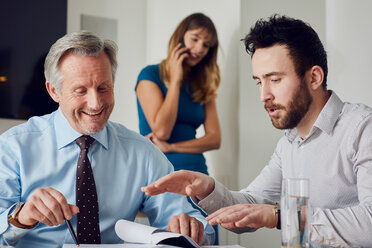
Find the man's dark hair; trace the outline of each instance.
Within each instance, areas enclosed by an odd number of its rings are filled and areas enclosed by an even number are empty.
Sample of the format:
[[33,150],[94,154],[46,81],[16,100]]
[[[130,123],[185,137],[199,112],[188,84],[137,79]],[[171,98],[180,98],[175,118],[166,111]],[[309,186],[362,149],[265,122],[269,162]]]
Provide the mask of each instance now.
[[301,20],[295,19],[285,16],[274,14],[268,20],[260,19],[256,23],[251,29],[248,35],[243,40],[245,44],[246,50],[252,57],[256,50],[257,49],[270,47],[274,45],[285,45],[289,51],[289,53],[292,58],[296,72],[300,78],[303,78],[307,70],[316,65],[320,66],[324,72],[324,79],[322,85],[323,89],[327,90],[327,75],[328,71],[327,62],[327,54],[316,32],[312,29],[310,25]]

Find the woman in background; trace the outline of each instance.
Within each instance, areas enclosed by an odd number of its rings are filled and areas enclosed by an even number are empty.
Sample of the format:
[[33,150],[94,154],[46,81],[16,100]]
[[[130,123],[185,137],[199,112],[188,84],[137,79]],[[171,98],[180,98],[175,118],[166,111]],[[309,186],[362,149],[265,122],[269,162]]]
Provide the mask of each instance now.
[[[169,41],[167,58],[159,64],[146,66],[139,74],[136,87],[137,101],[140,133],[150,139],[165,154],[176,170],[183,169],[197,171],[208,174],[203,152],[220,148],[221,136],[215,101],[217,89],[220,83],[219,68],[217,64],[218,36],[215,27],[210,18],[200,13],[195,13],[185,18],[178,26]],[[205,136],[196,139],[196,130],[202,124],[204,124]]]
[[[168,46],[168,57],[159,64],[146,66],[139,74],[136,87],[137,101],[140,133],[150,139],[166,156],[173,165],[175,170],[185,169],[208,174],[205,158],[203,152],[219,148],[221,143],[221,135],[215,100],[217,89],[220,83],[220,75],[217,63],[218,38],[215,27],[210,18],[201,13],[195,13],[186,17],[178,26],[171,37]],[[202,123],[205,131],[204,137],[196,138],[196,130]]]

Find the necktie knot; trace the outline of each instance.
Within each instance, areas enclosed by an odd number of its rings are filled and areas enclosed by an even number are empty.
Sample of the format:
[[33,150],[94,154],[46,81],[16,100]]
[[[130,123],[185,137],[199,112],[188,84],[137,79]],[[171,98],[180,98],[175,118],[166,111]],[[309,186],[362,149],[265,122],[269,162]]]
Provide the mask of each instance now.
[[82,151],[84,149],[89,149],[90,145],[96,140],[90,136],[84,135],[80,136],[80,137],[76,139],[76,142]]

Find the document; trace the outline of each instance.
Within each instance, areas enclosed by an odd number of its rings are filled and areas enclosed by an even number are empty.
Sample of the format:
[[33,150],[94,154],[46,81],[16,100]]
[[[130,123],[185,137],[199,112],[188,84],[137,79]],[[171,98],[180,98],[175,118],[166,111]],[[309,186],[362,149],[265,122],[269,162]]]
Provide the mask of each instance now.
[[169,232],[164,230],[153,227],[122,219],[117,222],[115,226],[115,231],[119,238],[120,238],[126,242],[132,243],[136,243],[158,245],[167,245],[188,248],[201,248],[198,244],[189,237],[178,233]]
[[[160,247],[167,248],[173,247],[194,248],[200,248],[200,246],[189,237],[178,233],[169,232],[164,230],[149,226],[130,221],[124,220],[118,220],[115,226],[115,231],[119,238],[120,238],[126,243],[122,244],[99,244],[95,245],[81,244],[80,247],[83,248],[156,248]],[[242,246],[236,245],[231,245],[229,246],[202,246],[202,248],[212,248],[216,247],[225,248],[243,248]],[[65,244],[62,248],[75,248],[78,247],[74,244]]]

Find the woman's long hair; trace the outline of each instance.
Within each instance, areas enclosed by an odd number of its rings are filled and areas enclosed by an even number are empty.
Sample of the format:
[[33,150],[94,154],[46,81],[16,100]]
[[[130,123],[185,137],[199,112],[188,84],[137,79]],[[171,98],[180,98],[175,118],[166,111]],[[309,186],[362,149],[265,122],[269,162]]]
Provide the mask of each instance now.
[[168,46],[168,57],[160,63],[160,75],[166,86],[168,87],[169,83],[169,67],[168,65],[171,52],[179,43],[184,36],[186,31],[199,28],[203,28],[207,31],[211,38],[211,46],[206,56],[198,64],[191,68],[187,75],[187,79],[190,80],[193,91],[192,97],[194,102],[200,102],[204,104],[217,97],[216,91],[220,83],[220,75],[219,68],[217,64],[218,36],[214,25],[210,18],[201,13],[195,13],[186,17],[178,26],[171,37]]

